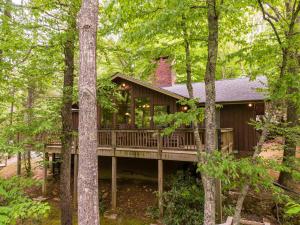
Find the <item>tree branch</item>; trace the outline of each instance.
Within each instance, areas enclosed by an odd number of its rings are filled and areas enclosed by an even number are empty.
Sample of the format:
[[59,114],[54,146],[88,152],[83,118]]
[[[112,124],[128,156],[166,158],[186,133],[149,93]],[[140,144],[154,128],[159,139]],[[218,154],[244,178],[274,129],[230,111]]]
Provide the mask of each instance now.
[[264,7],[261,1],[262,0],[257,0],[263,14],[264,21],[265,19],[271,26],[275,34],[277,40],[280,46],[282,51],[284,51],[284,49],[281,39],[277,30],[273,22],[270,18],[266,12]]

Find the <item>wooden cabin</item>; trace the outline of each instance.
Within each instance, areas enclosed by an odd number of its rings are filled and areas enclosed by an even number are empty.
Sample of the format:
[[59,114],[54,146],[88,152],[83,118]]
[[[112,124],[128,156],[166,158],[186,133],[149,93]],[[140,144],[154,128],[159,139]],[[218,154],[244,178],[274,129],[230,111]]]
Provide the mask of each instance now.
[[[161,87],[130,77],[119,74],[112,76],[112,81],[117,84],[123,98],[117,105],[117,112],[113,113],[105,110],[105,108],[100,106],[98,112],[99,142],[104,141],[103,137],[107,131],[113,130],[133,133],[135,131],[139,133],[148,131],[151,132],[165,128],[160,124],[155,124],[153,117],[166,113],[168,114],[180,111],[186,111],[189,107],[180,105],[177,101],[188,97],[187,89],[185,84],[176,84]],[[257,142],[259,134],[250,123],[260,118],[264,113],[264,97],[262,93],[256,91],[256,89],[260,89],[264,87],[265,77],[258,77],[255,81],[251,81],[247,78],[228,79],[216,81],[216,101],[221,107],[217,115],[219,123],[222,133],[230,132],[232,136],[232,150],[236,153],[243,155],[251,154]],[[193,83],[195,97],[200,99],[199,103],[199,107],[204,107],[205,101],[205,90],[204,83]],[[77,129],[78,125],[78,111],[76,107],[73,114],[74,128]],[[185,136],[192,132],[191,127],[187,126],[180,130],[186,132]],[[204,132],[204,124],[200,125],[200,131]],[[132,148],[136,140],[127,140],[132,142]],[[185,137],[190,139],[193,137]]]
[[[121,97],[116,103],[117,112],[107,111],[105,106],[98,106],[98,147],[97,152],[99,156],[111,157],[112,161],[112,208],[116,208],[116,188],[117,158],[153,159],[158,161],[158,179],[159,193],[162,193],[163,161],[168,160],[190,162],[197,162],[197,152],[193,132],[190,126],[181,127],[169,136],[162,136],[161,132],[165,125],[155,124],[154,117],[158,115],[187,111],[189,107],[178,104],[178,100],[189,98],[186,84],[176,84],[173,72],[167,58],[160,58],[152,83],[120,74],[113,75],[112,80],[118,87]],[[222,106],[217,112],[218,130],[218,144],[220,151],[233,152],[246,155],[252,152],[259,135],[249,122],[260,118],[264,113],[264,95],[257,89],[263,89],[266,85],[266,77],[260,77],[252,81],[243,76],[242,78],[220,80],[216,81],[216,102]],[[205,83],[193,83],[194,96],[199,99],[199,107],[205,107]],[[47,145],[46,151],[53,154],[60,153],[60,142],[52,142]],[[74,129],[78,129],[78,114],[80,110],[74,105],[73,115]],[[203,147],[204,145],[204,126],[199,123]],[[73,155],[77,157],[77,149],[74,145]]]

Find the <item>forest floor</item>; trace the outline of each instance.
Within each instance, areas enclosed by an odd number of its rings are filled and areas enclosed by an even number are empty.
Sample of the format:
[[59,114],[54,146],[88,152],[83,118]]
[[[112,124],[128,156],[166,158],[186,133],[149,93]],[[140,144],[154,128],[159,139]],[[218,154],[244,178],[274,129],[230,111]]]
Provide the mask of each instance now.
[[[117,218],[113,219],[101,216],[101,225],[142,225],[157,224],[158,222],[151,219],[148,212],[150,207],[157,207],[157,202],[156,193],[157,187],[157,183],[154,181],[143,179],[118,179],[118,203]],[[250,220],[262,221],[265,220],[269,221],[273,224],[277,224],[276,213],[277,208],[270,193],[267,191],[262,191],[258,193],[252,190],[248,195],[245,201],[245,205],[243,213],[243,217]],[[50,215],[42,221],[43,225],[60,225],[59,190],[59,183],[58,178],[49,176],[47,201],[51,207]],[[103,211],[109,212],[110,206],[110,187],[111,183],[110,179],[101,179],[99,182],[99,192],[102,197],[102,202],[104,206],[100,209]],[[282,149],[280,140],[266,143],[265,146],[265,151],[261,154],[267,158],[274,158],[281,162],[282,156]],[[12,158],[6,167],[0,170],[0,177],[8,178],[16,174],[16,161]],[[34,178],[38,179],[42,179],[42,170],[38,162],[39,158],[32,159],[33,165],[33,170]],[[233,203],[237,200],[238,192],[229,192],[224,201],[224,203]],[[37,197],[42,195],[40,188],[39,189],[29,191],[31,196]],[[278,175],[275,171],[270,171],[270,172],[276,181]],[[300,185],[296,185],[295,190],[300,193]],[[300,149],[298,149],[298,158],[300,155]],[[33,224],[32,222],[25,225]]]

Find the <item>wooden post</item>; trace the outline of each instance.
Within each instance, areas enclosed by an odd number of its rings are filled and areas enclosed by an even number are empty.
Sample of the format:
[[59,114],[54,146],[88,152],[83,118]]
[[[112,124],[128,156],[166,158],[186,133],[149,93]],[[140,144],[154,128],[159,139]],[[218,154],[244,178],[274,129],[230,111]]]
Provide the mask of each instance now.
[[75,209],[77,206],[77,192],[78,188],[77,184],[78,174],[78,154],[75,153],[74,156],[74,168],[73,183],[73,202]]
[[164,160],[160,159],[158,161],[158,202],[160,217],[163,215],[163,200],[162,196],[163,192],[163,161]]
[[56,167],[55,163],[56,157],[55,153],[52,153],[52,161],[51,165],[52,169],[52,174],[54,177],[55,173],[55,165]]
[[112,182],[111,186],[112,190],[112,210],[115,211],[117,206],[117,157],[113,156],[112,159]]
[[113,130],[111,132],[111,141],[113,150],[115,150],[116,146],[116,132],[117,131]]
[[157,130],[157,145],[158,155],[158,159],[162,159],[162,140],[160,130]]
[[154,129],[155,124],[154,123],[154,103],[153,94],[150,99],[150,128],[153,129]]
[[44,196],[47,194],[47,176],[48,162],[46,161],[48,157],[48,153],[46,152],[44,152],[43,168],[43,179],[42,192]]
[[135,104],[134,89],[132,88],[130,89],[131,101],[130,110],[131,124],[131,128],[134,129],[135,127]]

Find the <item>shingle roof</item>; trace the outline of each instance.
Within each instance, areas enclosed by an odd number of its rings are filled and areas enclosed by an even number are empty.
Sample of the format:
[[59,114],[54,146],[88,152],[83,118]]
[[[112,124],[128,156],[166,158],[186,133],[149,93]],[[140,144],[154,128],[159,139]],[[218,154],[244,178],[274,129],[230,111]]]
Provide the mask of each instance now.
[[[258,89],[263,89],[267,87],[267,80],[265,76],[258,76],[255,80],[251,80],[247,77],[238,78],[232,79],[228,79],[218,80],[215,82],[216,88],[216,102],[220,103],[225,102],[232,102],[255,101],[260,101],[265,99],[264,93],[258,91]],[[200,98],[200,103],[205,103],[205,85],[203,81],[199,83],[193,83],[193,89],[195,98]],[[176,84],[169,87],[163,87],[163,89],[167,90],[174,93],[188,98],[189,97],[187,89],[186,84]]]

